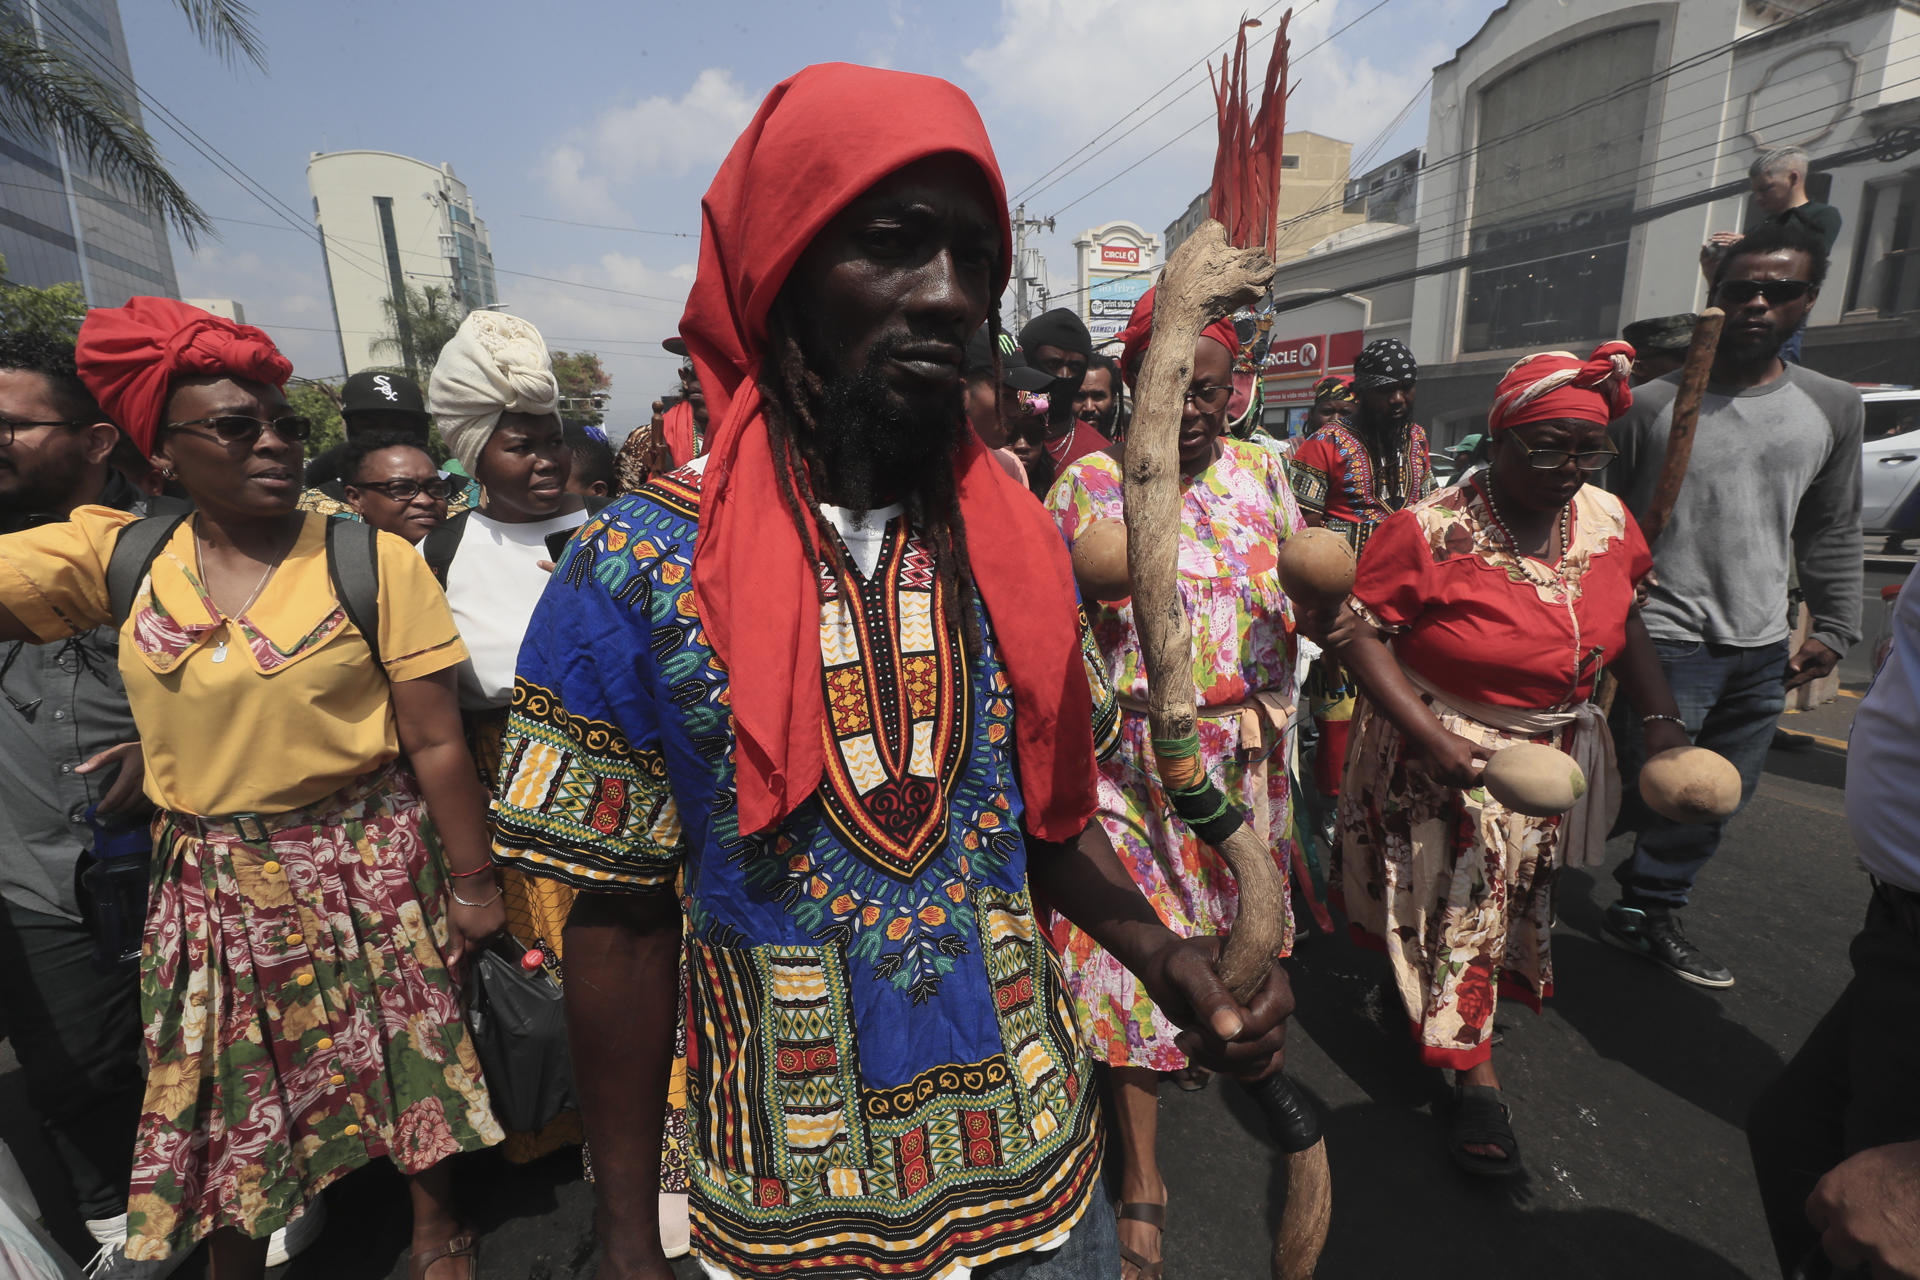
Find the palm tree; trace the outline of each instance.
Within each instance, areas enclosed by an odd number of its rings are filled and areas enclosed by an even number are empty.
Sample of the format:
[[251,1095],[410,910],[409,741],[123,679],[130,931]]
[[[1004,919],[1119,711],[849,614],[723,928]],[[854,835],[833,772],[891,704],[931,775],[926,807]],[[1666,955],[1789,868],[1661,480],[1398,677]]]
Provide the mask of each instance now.
[[420,287],[407,286],[381,300],[389,332],[371,344],[372,351],[398,357],[401,369],[410,377],[423,382],[430,373],[442,349],[454,336],[465,313],[450,297],[447,289],[439,284]]
[[[102,62],[71,42],[43,38],[36,29],[30,0],[0,0],[0,127],[41,140],[59,139],[90,172],[123,189],[133,203],[167,218],[191,248],[198,234],[214,232],[207,216],[168,171],[152,138],[136,118],[132,87],[102,76]],[[265,49],[252,23],[252,10],[240,0],[174,0],[205,46],[231,64],[242,58],[264,70]]]

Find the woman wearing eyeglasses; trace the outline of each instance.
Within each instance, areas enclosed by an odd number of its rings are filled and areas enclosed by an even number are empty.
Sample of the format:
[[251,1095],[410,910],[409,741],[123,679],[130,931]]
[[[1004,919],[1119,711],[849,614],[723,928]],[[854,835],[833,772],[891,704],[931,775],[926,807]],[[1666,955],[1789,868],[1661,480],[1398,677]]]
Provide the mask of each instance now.
[[[1178,549],[1179,591],[1191,624],[1201,760],[1228,797],[1249,812],[1285,870],[1292,846],[1290,796],[1283,745],[1294,694],[1295,644],[1276,570],[1279,543],[1304,525],[1279,459],[1262,447],[1224,435],[1238,340],[1233,324],[1222,320],[1197,340],[1178,442],[1183,507]],[[1146,709],[1147,683],[1131,603],[1084,603],[1123,709],[1120,745],[1101,767],[1098,815],[1120,858],[1165,924],[1183,936],[1225,934],[1239,901],[1234,880],[1219,856],[1174,815],[1155,768]],[[1197,1088],[1202,1080],[1174,1039],[1178,1033],[1131,974],[1084,933],[1061,921],[1054,930],[1090,1054],[1110,1068],[1114,1123],[1122,1160],[1120,1243],[1128,1277],[1157,1274],[1167,1192],[1155,1158],[1157,1089],[1163,1073],[1184,1073],[1183,1084]],[[1069,545],[1094,521],[1122,518],[1122,464],[1105,451],[1072,461],[1046,501]],[[1150,343],[1153,293],[1147,293],[1123,335],[1122,376],[1131,387]]]
[[416,545],[447,521],[449,501],[455,489],[455,482],[442,473],[414,436],[383,432],[349,440],[340,458],[347,504],[364,522]]
[[[1457,1073],[1448,1150],[1463,1169],[1496,1177],[1521,1170],[1519,1150],[1492,1060],[1494,1010],[1501,991],[1537,1010],[1554,983],[1550,938],[1556,869],[1598,864],[1621,798],[1605,717],[1589,701],[1598,674],[1610,666],[1645,723],[1649,752],[1687,744],[1673,699],[1636,606],[1636,589],[1652,565],[1647,543],[1619,499],[1588,482],[1614,459],[1606,425],[1629,406],[1632,347],[1610,341],[1585,361],[1560,351],[1516,362],[1499,385],[1489,418],[1490,460],[1461,482],[1385,519],[1366,544],[1353,590],[1331,640],[1363,688],[1339,805],[1337,871],[1350,921],[1386,951],[1424,1063]],[[1570,814],[1542,819],[1514,813],[1486,795],[1478,774],[1493,752],[1522,740],[1550,744],[1577,759],[1588,777],[1588,791]]]
[[[377,634],[369,644],[334,589],[326,547],[327,518],[297,511],[307,421],[291,413],[281,389],[292,369],[265,333],[166,299],[135,298],[124,308],[91,310],[81,328],[75,356],[81,378],[125,433],[192,497],[197,509],[169,532],[127,596],[119,663],[146,757],[145,792],[159,810],[140,992],[149,1073],[134,1155],[127,1257],[160,1260],[207,1237],[219,1280],[262,1275],[269,1235],[341,1175],[384,1155],[409,1176],[414,1213],[412,1275],[451,1280],[470,1275],[471,1241],[455,1219],[445,1157],[501,1141],[448,966],[504,922],[490,864],[484,800],[460,731],[453,670],[465,654],[446,605],[416,553],[396,538],[377,537]],[[108,566],[132,516],[85,506],[68,522],[0,538],[0,638],[51,641],[113,621]]]

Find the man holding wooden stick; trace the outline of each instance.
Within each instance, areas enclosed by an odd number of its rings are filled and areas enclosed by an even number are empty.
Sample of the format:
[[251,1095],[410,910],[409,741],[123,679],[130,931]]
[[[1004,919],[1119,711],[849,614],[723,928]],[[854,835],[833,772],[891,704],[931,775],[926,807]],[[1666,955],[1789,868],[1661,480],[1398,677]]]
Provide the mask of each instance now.
[[[1780,360],[1780,347],[1804,324],[1828,267],[1821,243],[1799,228],[1768,225],[1735,243],[1720,262],[1712,300],[1727,316],[1695,430],[1691,461],[1663,534],[1654,539],[1654,581],[1644,615],[1690,737],[1734,762],[1742,777],[1742,804],[1752,799],[1787,691],[1829,674],[1860,635],[1862,572],[1860,514],[1862,399],[1850,385]],[[1734,975],[1685,936],[1677,914],[1721,841],[1726,823],[1678,824],[1650,813],[1639,801],[1635,781],[1643,756],[1640,714],[1625,706],[1615,710],[1626,801],[1620,825],[1640,832],[1632,856],[1615,871],[1623,896],[1605,915],[1606,938],[1700,986],[1731,987]],[[1607,480],[1645,524],[1660,481],[1681,372],[1638,387],[1634,406],[1612,428],[1621,459]],[[1795,563],[1814,619],[1810,639],[1790,653],[1786,582]]]

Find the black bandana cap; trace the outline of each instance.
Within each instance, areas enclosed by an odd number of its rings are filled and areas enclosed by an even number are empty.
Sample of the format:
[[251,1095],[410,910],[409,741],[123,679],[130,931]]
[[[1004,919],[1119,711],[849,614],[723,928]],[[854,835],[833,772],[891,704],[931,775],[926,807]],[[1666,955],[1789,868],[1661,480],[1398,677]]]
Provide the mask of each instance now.
[[1413,384],[1418,380],[1418,365],[1410,350],[1398,339],[1384,338],[1368,344],[1354,361],[1353,389],[1357,392]]
[[1049,345],[1070,353],[1077,353],[1090,358],[1092,354],[1092,340],[1089,330],[1074,311],[1066,308],[1056,308],[1042,314],[1031,321],[1019,332],[1018,345],[1022,351],[1031,352],[1039,345]]

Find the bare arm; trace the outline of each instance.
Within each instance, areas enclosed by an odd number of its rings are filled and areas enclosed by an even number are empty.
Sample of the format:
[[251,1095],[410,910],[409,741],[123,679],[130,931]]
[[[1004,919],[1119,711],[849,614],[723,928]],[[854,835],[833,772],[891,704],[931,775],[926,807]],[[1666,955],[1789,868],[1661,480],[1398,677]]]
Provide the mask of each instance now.
[[[1629,614],[1626,626],[1626,643],[1611,669],[1638,716],[1678,717],[1679,711],[1655,649],[1644,625],[1639,609],[1636,605]],[[1689,745],[1684,725],[1665,719],[1648,722],[1643,720],[1643,734],[1649,756],[1674,747]]]
[[1294,1008],[1286,971],[1275,965],[1265,986],[1247,1007],[1237,1004],[1212,967],[1220,946],[1218,938],[1181,939],[1165,926],[1117,858],[1104,829],[1096,820],[1072,843],[1049,843],[1028,835],[1030,879],[1042,896],[1138,977],[1167,1018],[1183,1028],[1178,1047],[1209,1065],[1243,1078],[1254,1078],[1278,1069],[1284,1047],[1285,1021]]
[[1387,717],[1430,764],[1435,777],[1452,787],[1473,787],[1487,756],[1486,749],[1446,729],[1407,679],[1377,630],[1349,608],[1342,607],[1329,638],[1337,658],[1353,672],[1376,709]]
[[603,1273],[610,1280],[669,1280],[672,1274],[660,1247],[658,1213],[661,1144],[678,1009],[677,984],[681,928],[679,903],[670,889],[631,894],[581,892],[565,926],[566,1010],[576,1081],[596,1181],[597,1233],[604,1251]]
[[465,742],[458,706],[454,670],[450,668],[423,677],[392,683],[392,698],[401,746],[409,759],[442,842],[452,878],[449,920],[454,928],[450,959],[457,959],[472,944],[505,928],[505,918],[496,874],[482,869],[490,865],[490,839],[486,815],[489,802]]

